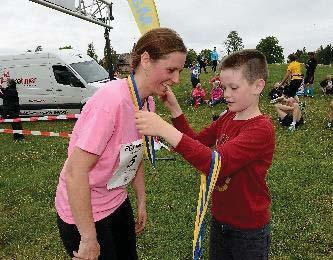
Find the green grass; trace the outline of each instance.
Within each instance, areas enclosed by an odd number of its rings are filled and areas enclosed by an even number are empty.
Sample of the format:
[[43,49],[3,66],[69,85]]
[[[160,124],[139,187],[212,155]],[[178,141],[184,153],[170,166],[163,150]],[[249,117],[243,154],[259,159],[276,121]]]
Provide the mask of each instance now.
[[[277,125],[273,108],[268,102],[267,93],[271,86],[282,78],[286,69],[285,65],[271,65],[270,75],[264,95],[261,101],[261,110],[273,117],[276,126],[277,144],[273,164],[270,170],[268,180],[273,201],[272,210],[272,230],[271,259],[276,260],[293,259],[332,259],[333,237],[332,221],[333,153],[332,130],[325,129],[329,98],[320,96],[318,82],[332,71],[332,67],[320,66],[316,73],[316,98],[306,100],[305,125],[295,132],[291,133]],[[61,168],[66,157],[68,140],[64,138],[27,136],[25,143],[13,143],[11,135],[0,134],[0,259],[67,259],[62,247],[56,226],[56,213],[53,206],[55,190]],[[171,154],[165,151],[158,151],[158,157],[175,157],[176,161],[158,161],[156,176],[147,163],[146,171],[147,201],[149,220],[145,233],[138,238],[138,250],[140,259],[191,259],[193,225],[196,211],[197,195],[199,187],[199,178],[191,166],[175,154]],[[181,85],[175,87],[175,91],[186,115],[194,128],[198,129],[210,123],[212,114],[218,114],[226,108],[222,105],[213,108],[201,107],[194,109],[185,105],[185,101],[190,94],[191,90],[188,71],[183,71]],[[24,123],[24,129],[59,131],[71,131],[74,121]],[[167,113],[158,102],[157,109],[167,119]],[[202,82],[207,82],[212,74],[202,75]],[[207,239],[209,230],[207,230],[204,250],[207,257]],[[209,93],[208,84],[203,83]]]

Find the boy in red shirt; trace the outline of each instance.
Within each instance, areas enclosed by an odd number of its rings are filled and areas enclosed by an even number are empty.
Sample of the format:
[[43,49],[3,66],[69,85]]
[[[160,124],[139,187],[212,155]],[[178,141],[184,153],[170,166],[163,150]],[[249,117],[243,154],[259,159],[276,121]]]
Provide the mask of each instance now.
[[174,127],[152,112],[136,112],[136,124],[140,134],[156,135],[162,137],[173,146],[175,151],[180,154],[197,169],[208,176],[210,169],[212,148],[220,153],[222,160],[220,173],[212,197],[212,219],[211,223],[209,259],[213,260],[222,259],[268,259],[270,235],[269,227],[271,198],[266,182],[267,173],[272,161],[275,144],[275,134],[273,125],[270,119],[261,113],[258,105],[260,95],[264,88],[268,73],[266,58],[262,53],[256,50],[244,50],[233,53],[225,58],[222,63],[220,76],[225,98],[228,105],[228,110],[220,115],[219,119],[196,134],[190,127],[174,95],[170,89],[163,98],[165,106],[170,110]]

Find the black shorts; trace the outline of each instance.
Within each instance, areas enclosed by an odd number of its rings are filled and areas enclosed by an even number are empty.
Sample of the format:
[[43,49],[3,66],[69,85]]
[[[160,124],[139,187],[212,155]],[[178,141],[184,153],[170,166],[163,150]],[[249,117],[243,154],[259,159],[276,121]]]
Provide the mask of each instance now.
[[[280,122],[282,126],[290,126],[293,121],[293,119],[292,115],[288,114],[283,118],[284,119],[279,118],[279,122]],[[303,118],[302,116],[298,122],[296,122],[296,127],[297,127],[303,124],[304,122]]]
[[[135,222],[132,208],[128,197],[118,209],[109,216],[94,223],[95,224],[97,235],[97,239],[100,245],[100,253],[99,260],[119,260],[126,259],[137,260],[138,258],[136,250],[136,245]],[[57,222],[61,239],[67,252],[70,257],[73,257],[73,252],[78,250],[81,238],[78,230],[75,224],[67,224],[57,215]]]
[[293,97],[297,95],[296,94],[298,90],[301,85],[302,81],[302,79],[293,79],[295,80],[291,80],[289,85],[285,87],[284,92],[285,95],[289,97]]
[[304,81],[305,84],[313,84],[314,80],[314,74],[310,73],[306,73],[306,75]]

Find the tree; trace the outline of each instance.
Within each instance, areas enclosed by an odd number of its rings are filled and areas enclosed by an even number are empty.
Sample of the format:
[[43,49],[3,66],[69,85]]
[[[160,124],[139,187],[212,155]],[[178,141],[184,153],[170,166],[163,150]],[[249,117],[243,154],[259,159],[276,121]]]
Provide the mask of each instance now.
[[38,52],[43,50],[42,46],[40,45],[36,47],[35,52]]
[[98,57],[95,51],[95,49],[93,43],[89,43],[88,45],[87,54],[89,56],[95,60],[96,61],[98,61]]
[[226,46],[227,53],[228,55],[233,52],[241,50],[245,47],[244,46],[242,42],[242,38],[238,36],[238,35],[237,31],[231,31],[228,35],[226,41],[224,42],[225,48]]
[[66,49],[72,49],[74,48],[70,45],[67,46],[59,47],[59,50]]
[[262,52],[266,57],[268,64],[277,63],[283,63],[284,61],[283,48],[277,44],[279,44],[279,43],[278,39],[276,37],[272,36],[268,36],[267,38],[261,39],[259,43],[256,47],[257,50]]
[[196,61],[197,57],[197,52],[196,54],[195,50],[191,49],[189,49],[187,53],[185,65],[185,67],[191,67],[192,63]]
[[104,52],[103,67],[108,71],[109,71],[110,65],[110,59],[114,69],[116,68],[118,59],[118,56],[116,52],[110,44],[110,46],[111,60],[110,57],[108,55],[107,50],[107,46],[104,47]]

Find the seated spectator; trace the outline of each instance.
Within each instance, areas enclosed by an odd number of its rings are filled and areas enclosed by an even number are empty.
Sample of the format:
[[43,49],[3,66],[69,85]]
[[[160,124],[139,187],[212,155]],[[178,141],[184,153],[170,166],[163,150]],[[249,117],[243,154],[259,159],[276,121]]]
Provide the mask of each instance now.
[[333,93],[333,86],[332,79],[331,75],[327,75],[326,79],[320,82],[320,85],[322,90],[324,94],[328,95],[332,95]]
[[299,104],[295,98],[293,97],[288,97],[284,95],[276,99],[276,104],[274,105],[276,110],[278,114],[279,120],[282,126],[288,126],[288,130],[293,131],[299,126],[303,124],[304,122],[302,115],[302,112]]
[[212,107],[217,104],[225,102],[224,98],[223,97],[223,89],[222,89],[220,81],[217,80],[213,82],[212,87],[210,94],[210,99],[208,103],[209,106]]
[[199,82],[193,90],[192,93],[192,105],[195,107],[197,107],[202,104],[206,103],[205,100],[205,96],[206,94],[204,89],[202,88],[200,83]]
[[[279,85],[281,84],[278,82],[276,83],[275,83],[273,87],[269,93],[269,96],[272,101],[279,97],[281,97],[283,94],[284,87]],[[274,103],[273,101],[272,103]]]

